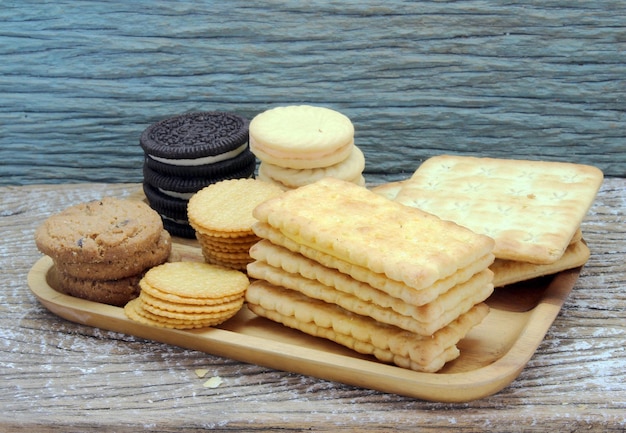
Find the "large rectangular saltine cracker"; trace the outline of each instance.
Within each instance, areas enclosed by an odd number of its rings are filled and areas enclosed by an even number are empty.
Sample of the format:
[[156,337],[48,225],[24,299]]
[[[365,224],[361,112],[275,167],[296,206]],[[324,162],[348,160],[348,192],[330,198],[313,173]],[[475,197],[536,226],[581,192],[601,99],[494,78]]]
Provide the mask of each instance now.
[[595,167],[577,164],[541,161],[513,160],[442,155],[428,159],[415,172],[412,177],[404,182],[395,199],[400,203],[420,209],[469,228],[475,232],[492,237],[495,241],[494,253],[496,258],[541,264],[552,263],[559,259],[572,239],[589,209],[602,182],[603,173]]

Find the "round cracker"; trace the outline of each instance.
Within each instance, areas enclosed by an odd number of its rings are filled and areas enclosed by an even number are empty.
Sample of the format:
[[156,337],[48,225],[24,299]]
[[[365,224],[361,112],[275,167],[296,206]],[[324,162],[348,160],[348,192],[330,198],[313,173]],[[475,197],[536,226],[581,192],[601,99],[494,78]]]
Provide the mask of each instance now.
[[152,314],[143,308],[143,304],[139,298],[137,298],[125,304],[124,311],[127,317],[137,322],[148,325],[153,326],[174,329],[194,329],[218,325],[224,322],[227,319],[219,318],[201,321],[197,320],[190,321],[182,320],[170,319]]
[[192,196],[188,203],[188,218],[193,227],[202,232],[219,234],[235,232],[252,234],[252,226],[256,221],[252,214],[252,210],[259,204],[269,199],[282,194],[283,190],[274,185],[256,179],[247,178],[243,179],[231,179],[212,184],[202,189]]
[[150,269],[143,278],[147,284],[163,292],[170,293],[185,298],[218,299],[242,293],[248,288],[249,281],[246,275],[239,271],[206,263],[186,261],[179,262],[168,262]]
[[147,311],[155,315],[169,319],[173,319],[187,321],[202,321],[219,319],[223,319],[225,320],[233,316],[240,310],[243,305],[243,298],[237,301],[234,301],[232,305],[226,310],[217,311],[202,313],[198,313],[175,311],[168,310],[159,308],[147,303],[142,298],[142,308]]
[[167,302],[190,305],[196,305],[200,306],[205,305],[213,305],[232,301],[241,297],[241,293],[237,293],[229,296],[225,296],[221,298],[199,298],[183,297],[162,291],[155,288],[146,283],[144,279],[139,282],[141,293],[148,293],[153,297]]
[[176,302],[167,301],[155,297],[146,292],[141,292],[140,297],[144,305],[150,305],[161,310],[192,314],[202,314],[219,313],[232,310],[241,306],[241,301],[243,294],[238,298],[219,303],[208,305],[185,304]]

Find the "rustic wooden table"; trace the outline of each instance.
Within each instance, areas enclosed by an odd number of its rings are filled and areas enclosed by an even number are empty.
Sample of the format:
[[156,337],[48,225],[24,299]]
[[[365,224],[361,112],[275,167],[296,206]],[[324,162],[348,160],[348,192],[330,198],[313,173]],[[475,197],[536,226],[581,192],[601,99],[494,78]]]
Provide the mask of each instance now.
[[[626,281],[626,179],[607,178],[582,228],[592,254],[569,298],[530,362],[515,381],[494,396],[459,404],[428,402],[271,369],[78,324],[61,319],[42,307],[27,287],[27,273],[41,256],[33,242],[34,229],[49,215],[73,203],[109,195],[128,196],[137,193],[137,184],[91,184],[41,185],[0,187],[0,259],[4,275],[0,297],[0,361],[3,391],[0,395],[0,431],[50,432],[87,431],[111,432],[130,431],[198,431],[207,428],[225,431],[351,431],[413,430],[478,432],[483,431],[624,431],[626,427],[626,296],[623,288]],[[216,389],[205,388],[194,370],[205,367],[209,376],[220,376],[224,382]]]

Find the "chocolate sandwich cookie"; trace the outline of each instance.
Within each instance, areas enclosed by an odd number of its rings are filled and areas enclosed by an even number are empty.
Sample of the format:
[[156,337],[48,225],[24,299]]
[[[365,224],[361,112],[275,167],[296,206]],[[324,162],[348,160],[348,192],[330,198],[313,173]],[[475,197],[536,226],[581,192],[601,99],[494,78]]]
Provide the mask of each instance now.
[[187,222],[186,207],[188,199],[199,190],[213,183],[228,179],[245,178],[252,177],[256,168],[256,156],[249,150],[248,137],[249,120],[235,114],[222,112],[201,112],[178,115],[158,122],[145,129],[140,138],[140,144],[145,152],[144,169],[144,191],[151,206],[161,215],[164,225],[173,235],[191,238],[195,237],[194,231]]
[[256,167],[256,156],[247,148],[232,158],[216,162],[203,165],[185,166],[170,164],[146,155],[144,165],[154,171],[168,176],[192,178],[224,178],[231,177],[240,172],[248,173],[244,177],[251,175],[254,171]]
[[[231,163],[239,163],[236,157],[248,150],[248,134],[249,120],[235,114],[222,112],[200,112],[183,114],[160,121],[148,127],[142,134],[140,138],[140,144],[148,158],[161,164],[154,164],[152,168],[160,168],[165,172],[163,165],[168,165],[167,170],[177,176],[186,177],[198,176],[206,167],[232,160]],[[221,164],[220,169],[224,168],[225,164]]]
[[143,171],[144,181],[159,190],[162,194],[187,201],[194,193],[211,184],[224,180],[251,177],[254,171],[254,166],[243,168],[220,176],[204,177],[184,177],[168,175],[155,171],[144,163]]
[[188,200],[167,195],[163,193],[149,183],[143,182],[143,191],[150,205],[161,217],[164,228],[173,236],[181,237],[191,239],[195,238],[195,232],[188,222],[187,211]]

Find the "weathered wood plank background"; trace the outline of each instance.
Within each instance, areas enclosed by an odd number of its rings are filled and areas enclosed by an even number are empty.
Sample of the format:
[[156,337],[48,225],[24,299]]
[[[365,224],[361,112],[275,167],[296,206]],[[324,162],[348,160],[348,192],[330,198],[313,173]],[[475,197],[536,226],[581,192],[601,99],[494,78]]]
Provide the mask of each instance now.
[[310,103],[337,109],[351,118],[356,128],[356,141],[366,154],[366,180],[406,178],[426,156],[447,152],[464,154],[572,161],[597,165],[609,176],[626,176],[626,1],[432,1],[418,2],[361,0],[357,2],[311,1],[222,2],[218,1],[65,1],[3,0],[0,13],[0,184],[79,182],[140,182],[142,154],[137,142],[142,129],[162,118],[187,111],[210,110],[232,111],[250,117],[275,105]]

